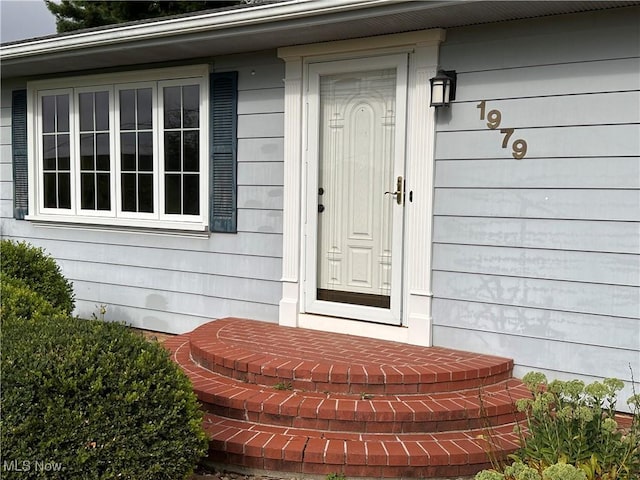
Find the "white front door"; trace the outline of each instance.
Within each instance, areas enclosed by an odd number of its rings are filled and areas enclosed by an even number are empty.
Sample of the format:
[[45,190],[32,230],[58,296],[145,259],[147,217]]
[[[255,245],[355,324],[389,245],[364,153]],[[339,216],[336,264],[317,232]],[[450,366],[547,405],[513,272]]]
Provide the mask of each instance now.
[[404,162],[407,55],[394,55],[363,59],[309,64],[308,75],[308,144],[305,302],[307,312],[399,325],[402,317],[402,261],[404,202]]

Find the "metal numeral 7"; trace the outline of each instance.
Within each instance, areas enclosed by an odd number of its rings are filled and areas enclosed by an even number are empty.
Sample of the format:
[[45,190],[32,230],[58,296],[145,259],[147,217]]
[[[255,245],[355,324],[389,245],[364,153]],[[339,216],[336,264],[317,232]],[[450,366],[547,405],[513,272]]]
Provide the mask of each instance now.
[[500,129],[500,133],[505,135],[505,136],[502,142],[502,148],[507,148],[509,140],[514,132],[514,128],[506,128],[504,129]]

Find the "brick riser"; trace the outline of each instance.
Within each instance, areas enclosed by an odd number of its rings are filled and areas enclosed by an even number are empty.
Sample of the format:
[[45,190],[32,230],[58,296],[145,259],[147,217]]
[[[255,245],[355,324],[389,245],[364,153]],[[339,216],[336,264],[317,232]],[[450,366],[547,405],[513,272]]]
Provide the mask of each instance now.
[[[206,413],[204,425],[211,439],[209,461],[249,468],[312,474],[343,473],[348,476],[429,478],[471,475],[490,465],[487,449],[500,459],[518,448],[518,438],[513,432],[514,423],[520,419],[513,406],[516,400],[529,395],[519,380],[510,379],[512,362],[507,359],[436,348],[427,349],[389,342],[290,328],[238,319],[223,319],[203,326],[188,334],[172,338],[165,344],[190,379]],[[276,384],[295,390],[273,389]]]
[[[414,478],[446,477],[476,474],[479,470],[492,467],[486,452],[489,445],[487,440],[477,437],[483,434],[478,431],[464,431],[433,434],[356,434],[345,432],[323,432],[315,430],[278,427],[222,418],[207,413],[204,425],[211,438],[209,459],[214,462],[258,469],[325,475],[334,472],[341,472],[348,476],[387,478],[405,477]],[[503,457],[518,449],[518,438],[513,432],[513,424],[507,424],[493,430],[493,443],[499,451],[498,456]]]

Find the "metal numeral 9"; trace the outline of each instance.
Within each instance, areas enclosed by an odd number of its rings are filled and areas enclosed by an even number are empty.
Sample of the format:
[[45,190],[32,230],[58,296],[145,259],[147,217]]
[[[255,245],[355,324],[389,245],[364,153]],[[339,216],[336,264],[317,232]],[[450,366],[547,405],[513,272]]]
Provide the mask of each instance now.
[[522,139],[518,139],[517,141],[516,139],[512,145],[513,152],[512,155],[515,159],[520,159],[524,158],[527,152],[527,145],[526,141]]
[[498,110],[493,110],[489,111],[487,115],[487,127],[491,129],[495,129],[499,127],[501,122],[501,112]]

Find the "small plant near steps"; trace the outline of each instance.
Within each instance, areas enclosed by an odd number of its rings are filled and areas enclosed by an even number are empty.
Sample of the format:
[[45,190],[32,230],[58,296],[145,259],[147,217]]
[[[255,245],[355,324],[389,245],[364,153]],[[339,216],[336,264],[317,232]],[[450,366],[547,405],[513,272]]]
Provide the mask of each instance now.
[[285,391],[289,390],[293,390],[293,387],[291,383],[287,382],[278,382],[272,387],[276,390]]
[[522,379],[532,394],[531,398],[520,399],[516,403],[518,410],[526,414],[525,428],[519,430],[521,448],[510,457],[512,464],[494,461],[494,468],[477,473],[475,480],[636,480],[640,478],[640,395],[634,395],[627,401],[634,411],[630,427],[620,428],[616,419],[617,394],[625,385],[618,379],[609,379],[587,385],[579,380],[549,382],[541,372],[530,372]]
[[326,475],[325,480],[346,480],[346,477],[341,473],[330,473]]

